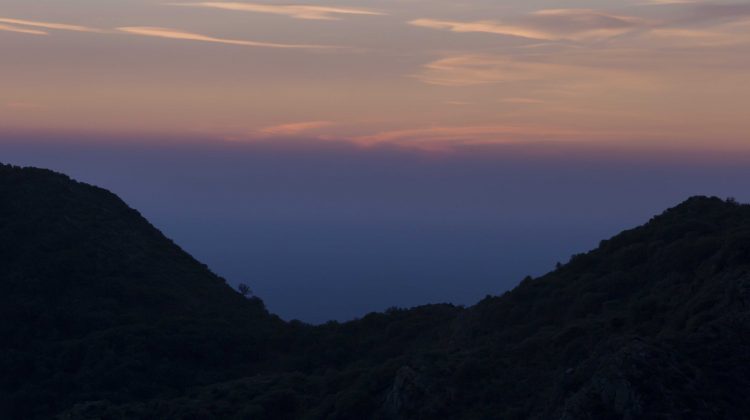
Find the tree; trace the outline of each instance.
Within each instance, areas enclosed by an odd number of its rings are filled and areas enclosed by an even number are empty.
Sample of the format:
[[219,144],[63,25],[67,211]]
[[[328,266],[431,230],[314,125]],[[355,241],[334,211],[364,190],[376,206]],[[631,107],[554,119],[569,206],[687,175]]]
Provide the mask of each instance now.
[[241,282],[238,286],[238,290],[243,296],[248,297],[252,295],[253,294],[250,288],[247,284]]

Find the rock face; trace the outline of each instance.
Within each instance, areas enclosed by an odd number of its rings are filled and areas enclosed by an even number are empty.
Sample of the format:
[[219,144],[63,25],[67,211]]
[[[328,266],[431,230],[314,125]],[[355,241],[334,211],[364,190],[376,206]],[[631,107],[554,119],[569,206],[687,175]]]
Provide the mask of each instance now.
[[0,165],[0,418],[5,419],[312,419],[737,419],[750,418],[750,244],[750,206],[697,196],[667,211],[642,226],[617,235],[544,276],[524,279],[516,289],[466,308],[445,304],[375,313],[347,323],[330,323],[316,327],[297,322],[287,323],[268,313],[259,299],[246,299],[164,236],[113,194],[48,171]]

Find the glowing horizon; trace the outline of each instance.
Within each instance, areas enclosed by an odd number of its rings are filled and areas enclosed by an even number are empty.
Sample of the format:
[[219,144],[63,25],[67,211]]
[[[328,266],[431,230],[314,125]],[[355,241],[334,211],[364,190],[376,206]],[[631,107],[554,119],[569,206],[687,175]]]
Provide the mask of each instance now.
[[428,148],[467,144],[566,142],[686,149],[749,150],[750,66],[750,4],[740,2],[633,0],[506,1],[473,0],[459,4],[448,0],[359,2],[344,1],[291,4],[260,2],[140,1],[87,3],[79,0],[68,2],[7,0],[0,10],[0,43],[3,53],[0,104],[0,136],[20,132],[101,133],[102,141],[142,133],[242,141],[298,138],[354,142],[362,145],[393,144]]

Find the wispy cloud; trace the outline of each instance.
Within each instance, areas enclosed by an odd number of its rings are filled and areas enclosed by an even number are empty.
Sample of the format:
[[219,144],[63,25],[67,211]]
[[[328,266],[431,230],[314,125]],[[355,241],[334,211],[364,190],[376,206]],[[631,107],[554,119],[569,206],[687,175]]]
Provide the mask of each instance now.
[[199,2],[197,3],[172,3],[172,5],[179,6],[209,8],[237,11],[273,14],[286,16],[297,19],[316,20],[340,20],[341,16],[350,15],[383,15],[384,13],[367,9],[334,7],[307,5],[280,5],[251,3],[229,2]]
[[196,41],[201,42],[226,44],[231,45],[268,48],[295,49],[331,49],[337,47],[322,45],[292,44],[261,42],[257,41],[229,39],[214,37],[175,29],[156,27],[119,27],[118,31],[130,34],[152,37],[180,40]]
[[591,9],[545,9],[533,13],[528,17],[524,19],[527,25],[547,31],[552,34],[556,34],[562,38],[576,40],[592,38],[603,38],[620,35],[630,31],[650,27],[659,23],[659,21],[645,18],[617,14]]
[[468,22],[430,19],[418,19],[410,21],[410,25],[434,29],[447,30],[460,33],[485,33],[548,41],[568,40],[579,41],[583,40],[607,38],[620,35],[636,29],[642,28],[652,23],[641,18],[611,14],[599,11],[587,9],[544,9],[519,18],[514,23],[507,23],[489,20]]
[[278,136],[285,135],[294,135],[317,130],[335,125],[335,123],[330,121],[307,121],[305,122],[297,122],[278,125],[262,128],[259,132],[266,135]]
[[[102,30],[78,25],[67,24],[38,21],[27,20],[8,18],[0,18],[0,23],[20,26],[25,27],[40,28],[52,30],[58,30],[80,32],[103,32]],[[25,32],[29,34],[34,32]],[[29,30],[23,29],[29,31]]]
[[567,66],[545,63],[525,62],[516,60],[511,57],[488,55],[469,54],[447,57],[425,64],[422,72],[413,76],[425,83],[444,86],[469,86],[509,82],[517,82],[544,78],[550,74],[570,73],[571,69]]
[[17,33],[37,35],[48,35],[48,32],[34,29],[23,28],[10,25],[0,24],[0,31],[14,32]]
[[106,30],[71,24],[57,23],[0,17],[0,31],[6,31],[37,35],[49,35],[48,30],[55,30],[94,33],[125,33],[144,36],[173,39],[225,44],[243,46],[269,48],[320,50],[341,48],[336,46],[320,45],[277,43],[258,41],[221,38],[169,28],[136,26],[121,27],[114,30]]
[[[504,92],[499,92],[497,100],[506,103],[529,105],[539,105],[554,101],[562,97],[599,97],[616,89],[625,89],[630,92],[653,88],[653,75],[640,70],[626,68],[615,62],[606,62],[612,58],[600,50],[592,50],[585,53],[568,54],[564,53],[541,57],[536,55],[480,54],[468,54],[444,57],[425,64],[422,71],[411,76],[424,83],[452,88],[468,88],[486,85],[502,85],[507,87]],[[534,95],[534,98],[519,95]]]
[[415,146],[438,147],[442,145],[473,144],[524,141],[525,140],[557,140],[561,139],[574,140],[579,138],[581,131],[555,127],[526,126],[493,124],[488,125],[458,126],[438,126],[388,131],[382,132],[376,134],[357,137],[353,139],[357,143],[368,145],[383,143],[394,143]]
[[460,33],[484,33],[520,37],[541,40],[553,40],[557,37],[552,37],[546,33],[529,28],[520,26],[508,25],[492,21],[480,21],[468,22],[441,20],[424,18],[410,21],[409,24],[415,26],[433,29],[444,30]]
[[691,4],[696,3],[699,1],[697,0],[648,0],[644,2],[639,4],[648,5],[674,5]]
[[[665,34],[674,29],[680,30],[697,28],[705,33],[706,28],[740,20],[750,17],[750,4],[715,3],[681,0],[648,0],[641,6],[658,5],[672,8],[671,16],[667,18],[651,18],[618,14],[600,10],[586,9],[545,9],[503,21],[488,20],[474,21],[444,20],[426,18],[416,19],[409,22],[412,26],[462,33],[481,33],[516,37],[544,41],[571,41],[580,42],[612,39],[623,35],[640,34],[655,31]],[[703,35],[697,33],[692,33],[691,38]]]

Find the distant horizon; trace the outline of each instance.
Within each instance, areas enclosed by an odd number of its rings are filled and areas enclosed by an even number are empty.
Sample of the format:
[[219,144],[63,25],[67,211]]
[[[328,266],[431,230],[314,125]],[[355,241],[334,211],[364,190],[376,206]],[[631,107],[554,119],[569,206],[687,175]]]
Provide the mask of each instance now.
[[408,307],[432,303],[473,304],[488,294],[498,295],[518,284],[526,275],[538,276],[554,268],[556,262],[566,262],[571,255],[593,249],[603,239],[646,222],[651,217],[695,194],[750,201],[746,180],[750,178],[750,166],[742,155],[733,154],[732,159],[649,155],[576,154],[565,148],[544,155],[520,146],[499,148],[495,154],[482,151],[448,153],[399,148],[369,148],[329,142],[325,148],[295,144],[196,143],[177,148],[157,142],[109,143],[73,142],[69,139],[49,139],[45,142],[3,141],[2,163],[49,168],[115,192],[174,241],[233,285],[246,282],[271,310],[284,318],[319,323],[334,319],[344,321],[393,306]]
[[750,174],[750,4],[740,0],[515,0],[313,1],[283,4],[269,1],[162,1],[4,0],[0,13],[0,50],[4,51],[0,91],[0,161],[50,168],[113,191],[232,284],[247,283],[283,318],[318,322],[343,320],[388,307],[447,301],[463,305],[509,289],[526,275],[539,275],[573,254],[591,249],[602,239],[633,226],[694,194],[750,199],[747,184]]

